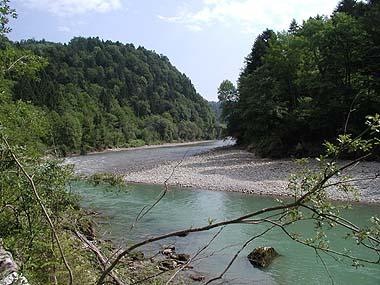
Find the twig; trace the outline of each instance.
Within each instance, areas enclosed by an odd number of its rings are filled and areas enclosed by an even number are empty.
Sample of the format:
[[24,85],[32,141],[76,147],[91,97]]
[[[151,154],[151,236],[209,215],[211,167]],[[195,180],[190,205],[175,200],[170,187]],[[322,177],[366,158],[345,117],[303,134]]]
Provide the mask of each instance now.
[[346,119],[344,129],[344,134],[348,133],[347,132],[347,129],[351,114],[352,113],[356,110],[352,108],[354,107],[355,102],[358,98],[360,96],[360,92],[359,94],[358,92],[354,98],[351,103],[349,112]]
[[[76,230],[73,230],[74,234],[96,255],[102,267],[102,271],[107,265],[107,260],[103,255],[99,249],[93,244],[82,234]],[[110,274],[111,278],[115,281],[116,284],[120,285],[124,285],[124,284],[114,272],[111,272]]]
[[347,258],[354,260],[363,262],[371,264],[380,264],[380,257],[377,261],[352,256],[352,255],[341,252],[336,251],[326,248],[322,248],[306,242],[296,238],[289,233],[285,228],[285,227],[277,223],[274,223],[281,229],[282,229],[285,234],[293,240],[303,245],[311,248],[314,249],[320,250],[326,253],[330,253],[339,256]]
[[[308,191],[301,196],[293,202],[288,204],[264,208],[260,210],[246,214],[237,218],[232,219],[210,225],[205,226],[196,228],[190,228],[169,233],[162,235],[149,238],[133,245],[127,248],[119,254],[116,258],[106,270],[101,275],[98,280],[97,285],[102,285],[104,279],[113,269],[117,264],[121,258],[133,250],[144,245],[151,243],[171,237],[178,236],[182,236],[191,233],[206,231],[215,228],[232,224],[242,223],[245,220],[253,217],[259,215],[270,212],[282,210],[290,210],[288,209],[299,207],[301,203],[307,199],[310,196],[321,190],[327,181],[338,173],[358,163],[362,160],[372,155],[369,153],[358,158],[344,165],[339,168],[329,172],[325,172],[324,177],[318,182]],[[380,263],[378,262],[365,261],[363,259],[359,261],[364,261],[370,263]],[[337,254],[335,252],[330,250],[329,252]],[[281,226],[280,223],[276,225]],[[351,256],[346,255],[347,258]]]
[[339,181],[334,183],[327,184],[323,187],[324,189],[340,185],[348,183],[358,182],[363,181],[368,181],[375,180],[380,178],[380,173],[375,173],[374,176],[369,177],[358,178],[354,178],[346,180]]
[[22,56],[12,63],[5,71],[8,72],[20,61],[29,57],[29,55],[24,55]]
[[325,262],[319,253],[317,249],[315,249],[315,252],[317,256],[320,260],[322,263],[324,268],[327,273],[327,274],[331,281],[331,284],[334,285],[335,283],[333,278]]
[[3,135],[2,139],[7,147],[11,155],[19,168],[27,179],[29,183],[32,188],[34,195],[39,205],[43,212],[46,219],[47,220],[58,246],[61,257],[67,270],[69,274],[69,285],[73,285],[73,274],[65,256],[62,246],[57,233],[55,229],[54,225],[41,198],[40,197],[33,180],[32,176],[30,176],[18,159],[12,150],[7,140]]
[[186,151],[182,159],[177,163],[172,170],[171,174],[169,176],[164,182],[164,190],[160,193],[158,197],[152,205],[148,207],[148,205],[144,206],[140,211],[131,227],[131,231],[135,226],[136,224],[154,208],[165,196],[167,193],[169,189],[168,188],[168,182],[172,177],[174,174],[176,169],[180,166],[187,155],[188,151]]
[[189,265],[192,261],[210,246],[213,241],[217,238],[224,228],[225,227],[221,227],[217,233],[211,238],[209,242],[200,249],[198,250],[196,254],[192,257],[176,271],[166,283],[166,285],[167,285],[174,279],[176,275]]
[[230,261],[228,265],[226,267],[220,274],[220,275],[207,281],[207,282],[203,284],[206,285],[223,278],[223,277],[231,267],[237,258],[244,249],[254,240],[262,236],[271,230],[276,226],[274,224],[273,226],[267,229],[261,233],[253,237],[246,241],[236,253]]
[[[346,219],[337,216],[330,213],[322,213],[312,207],[308,206],[304,204],[301,204],[301,206],[313,212],[319,216],[323,217],[344,227],[356,233],[360,233],[360,227],[351,222]],[[368,235],[368,239],[379,244],[380,240],[377,238],[370,235]]]

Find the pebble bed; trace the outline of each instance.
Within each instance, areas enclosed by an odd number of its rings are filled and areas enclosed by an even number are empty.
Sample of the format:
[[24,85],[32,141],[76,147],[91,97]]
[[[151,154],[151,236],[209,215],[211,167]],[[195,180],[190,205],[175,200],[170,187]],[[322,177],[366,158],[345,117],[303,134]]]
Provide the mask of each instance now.
[[[258,158],[253,154],[244,150],[230,148],[228,149],[217,149],[209,152],[194,156],[188,157],[180,161],[163,163],[152,168],[126,173],[125,178],[126,182],[135,183],[164,184],[166,180],[168,185],[220,191],[229,191],[263,195],[282,196],[289,196],[293,194],[288,188],[289,179],[290,175],[300,171],[301,167],[293,160],[289,159],[280,159],[278,160]],[[376,162],[361,162],[347,170],[346,175],[348,175],[353,179],[361,179],[354,184],[360,189],[360,202],[373,203],[380,203],[380,178],[373,179],[375,176],[380,174],[380,163]],[[353,196],[345,193],[336,189],[330,189],[329,194],[330,198],[336,200],[354,200]],[[308,168],[317,169],[317,161],[311,159],[308,164]]]

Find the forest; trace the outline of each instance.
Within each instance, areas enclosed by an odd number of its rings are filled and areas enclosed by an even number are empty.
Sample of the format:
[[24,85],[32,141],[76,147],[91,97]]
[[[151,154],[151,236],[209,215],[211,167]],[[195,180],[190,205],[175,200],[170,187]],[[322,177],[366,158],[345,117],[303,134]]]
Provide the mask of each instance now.
[[[218,90],[220,103],[208,103],[196,91],[189,78],[174,67],[167,57],[141,47],[93,38],[75,38],[65,44],[31,40],[12,42],[7,37],[11,29],[9,21],[18,16],[7,0],[0,0],[0,283],[12,284],[147,284],[190,284],[172,279],[183,270],[192,267],[191,262],[212,257],[218,250],[203,253],[227,226],[234,226],[231,238],[239,236],[238,225],[255,229],[244,242],[232,240],[224,244],[217,258],[226,258],[225,248],[234,248],[234,253],[216,276],[203,276],[204,284],[224,281],[224,276],[243,250],[255,239],[263,237],[273,229],[275,235],[308,248],[320,259],[327,277],[334,281],[320,253],[325,254],[340,266],[347,260],[351,271],[367,265],[379,266],[380,220],[377,214],[369,217],[369,223],[360,227],[341,213],[352,206],[345,203],[332,203],[328,191],[332,188],[355,198],[359,191],[350,183],[365,180],[374,183],[380,176],[352,177],[342,172],[370,157],[380,146],[380,115],[366,116],[380,112],[380,1],[361,2],[350,0],[341,1],[331,17],[316,16],[300,24],[293,21],[286,32],[264,31],[255,41],[236,86],[229,80],[223,81]],[[125,235],[119,245],[108,239],[102,226],[109,224],[107,213],[83,207],[84,196],[72,189],[96,185],[92,193],[112,194],[120,202],[123,193],[128,193],[125,174],[97,173],[87,177],[75,175],[74,167],[60,156],[119,147],[126,147],[165,142],[211,139],[218,135],[226,123],[226,134],[237,138],[239,144],[251,147],[260,155],[275,157],[319,153],[322,143],[329,140],[325,154],[319,156],[316,167],[309,169],[307,159],[298,161],[301,170],[285,181],[290,194],[277,196],[268,207],[252,196],[259,204],[259,208],[233,200],[228,204],[227,193],[222,193],[222,198],[212,200],[210,190],[204,199],[187,200],[181,197],[185,204],[179,210],[192,219],[188,226],[185,222],[173,231],[168,231],[171,221],[163,218],[151,219],[160,231],[142,234],[137,241]],[[222,185],[228,175],[234,183],[229,192],[245,177],[237,157],[220,155],[211,151],[210,167],[203,161],[192,164],[205,175],[189,178],[200,181],[212,177],[212,185]],[[173,239],[186,239],[212,231],[209,241],[190,254],[182,253],[187,262],[175,264],[164,256],[164,248],[153,255],[138,250],[160,243],[171,244]],[[132,225],[122,218],[121,226],[130,232],[159,204],[170,191],[168,182],[186,161],[183,157],[172,166],[162,163],[170,171],[160,190],[148,204],[132,203],[139,207],[137,217],[132,215]],[[339,237],[369,251],[374,255],[356,255],[339,244],[337,251],[330,245],[327,233],[334,235],[343,228],[346,232]],[[235,206],[245,213],[224,215],[219,219],[205,215],[197,221],[188,209],[194,207],[194,214],[206,208],[229,209]],[[218,151],[237,151],[243,155],[242,161],[263,172],[249,157],[250,153],[234,148],[223,148]],[[306,221],[311,223],[306,236],[292,231],[292,226]],[[247,172],[262,189],[271,188],[265,182],[273,179]],[[354,161],[336,162],[346,150],[359,155]],[[166,204],[165,209],[175,217],[174,204]],[[199,193],[203,191],[186,191],[181,189],[181,195]],[[124,204],[114,203],[113,207],[130,210]],[[287,268],[279,283],[293,268]],[[223,176],[220,171],[225,166],[228,173]],[[280,170],[272,166],[271,174]],[[154,259],[158,254],[166,260]],[[305,260],[295,258],[299,265]],[[272,276],[274,271],[262,270]],[[171,268],[161,266],[170,262]],[[378,274],[370,280],[378,280]]]
[[262,32],[255,40],[250,53],[246,58],[244,67],[240,75],[236,86],[229,80],[222,81],[218,93],[223,110],[223,117],[227,124],[227,134],[236,137],[239,144],[247,146],[259,155],[273,157],[316,155],[320,153],[324,142],[335,139],[339,134],[359,135],[363,129],[367,115],[380,114],[380,1],[372,0],[365,2],[350,0],[342,0],[330,17],[318,16],[312,17],[300,24],[293,20],[288,30],[278,32],[268,29]]
[[[75,153],[84,153],[112,147],[126,147],[174,141],[185,141],[214,138],[215,134],[215,116],[204,99],[196,91],[188,77],[176,69],[166,57],[140,47],[136,48],[131,44],[115,43],[94,38],[74,38],[67,44],[30,40],[12,43],[7,37],[11,30],[9,20],[18,16],[7,0],[0,0],[0,198],[0,283],[15,284],[88,284],[95,284],[102,271],[99,260],[82,245],[89,240],[94,240],[94,215],[80,207],[78,196],[66,190],[79,178],[74,176],[73,165],[64,165],[58,157]],[[138,272],[121,269],[127,279],[144,279],[146,274],[158,271],[156,264],[146,264]],[[112,252],[112,245],[101,240],[96,240],[97,247],[105,254]],[[112,176],[102,177],[102,181],[109,179],[112,186],[116,181],[125,188],[124,179]],[[18,270],[28,278],[28,283],[14,272]],[[18,264],[12,262],[12,254]]]
[[58,154],[81,153],[115,147],[125,147],[176,141],[192,141],[202,139],[211,139],[215,137],[215,116],[204,99],[196,91],[189,78],[174,67],[167,57],[141,47],[135,48],[133,44],[123,44],[119,42],[104,41],[97,38],[74,38],[67,44],[54,43],[45,41],[27,40],[13,43],[3,37],[0,44],[1,52],[10,54],[23,52],[28,54],[29,59],[33,58],[40,69],[32,74],[20,75],[13,71],[5,72],[5,79],[12,82],[9,86],[11,100],[31,103],[41,112],[45,114],[46,132],[43,143]]

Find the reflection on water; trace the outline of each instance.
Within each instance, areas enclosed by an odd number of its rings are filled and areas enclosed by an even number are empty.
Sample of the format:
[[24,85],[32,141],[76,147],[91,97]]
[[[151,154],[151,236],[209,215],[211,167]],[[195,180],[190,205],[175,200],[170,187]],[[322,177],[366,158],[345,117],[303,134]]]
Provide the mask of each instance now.
[[[83,197],[83,206],[96,210],[104,214],[101,228],[106,232],[108,237],[118,243],[123,244],[127,241],[137,241],[147,237],[194,226],[206,225],[210,219],[217,221],[239,216],[255,210],[276,204],[273,199],[234,193],[188,190],[173,188],[148,216],[144,217],[136,227],[131,231],[130,226],[142,207],[153,202],[162,189],[158,186],[144,185],[133,185],[128,192],[107,192],[79,182],[72,188]],[[226,278],[229,284],[332,284],[325,269],[312,250],[293,242],[278,230],[274,230],[253,242],[238,258]],[[241,244],[264,229],[265,225],[234,225],[224,229],[215,241],[195,264],[197,269],[210,275],[216,275],[221,272],[237,250]],[[350,261],[338,262],[329,257],[324,255],[325,262],[336,284],[380,284],[380,266],[368,266],[356,269],[350,265]],[[256,246],[274,246],[281,255],[267,270],[254,269],[245,257]],[[162,241],[160,245],[175,242],[180,252],[194,253],[208,242],[215,233],[214,232],[191,234],[184,238],[177,238],[170,241]],[[380,213],[380,207],[373,205],[356,205],[353,210],[344,214],[349,218],[358,223]],[[329,236],[331,246],[336,246],[341,249],[350,247],[350,242],[341,238],[346,234],[342,231],[334,235]],[[305,223],[297,226],[291,230],[306,233],[312,232],[312,226]],[[159,245],[151,245],[148,249],[158,249]],[[367,252],[360,252],[364,256],[369,257]]]

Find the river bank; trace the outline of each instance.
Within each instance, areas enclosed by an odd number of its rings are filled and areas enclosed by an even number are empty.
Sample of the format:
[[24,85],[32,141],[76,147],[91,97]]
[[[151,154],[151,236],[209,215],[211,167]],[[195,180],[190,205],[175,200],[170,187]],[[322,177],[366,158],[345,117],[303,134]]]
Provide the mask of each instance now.
[[[171,147],[185,146],[189,146],[206,143],[211,143],[216,141],[218,140],[204,140],[200,141],[182,142],[165,143],[146,145],[139,146],[133,147],[118,147],[105,149],[103,150],[91,151],[85,154],[86,155],[90,155],[103,154],[116,152],[129,151],[160,148]],[[83,154],[77,153],[73,153],[67,156],[68,158],[81,156]]]
[[[130,185],[127,191],[113,191],[106,185],[95,186],[80,182],[72,187],[73,191],[82,197],[81,205],[85,208],[100,213],[97,221],[101,232],[118,247],[133,243],[138,243],[145,239],[188,228],[204,226],[213,221],[217,222],[241,216],[254,211],[279,205],[272,197],[249,195],[234,192],[199,190],[190,188],[185,190],[174,186],[157,205],[131,229],[131,225],[136,223],[136,217],[141,216],[141,210],[154,203],[162,190],[161,185],[139,184]],[[299,244],[289,238],[279,228],[254,241],[242,251],[225,277],[223,284],[259,284],[268,285],[291,284],[330,284],[331,282],[322,263],[316,258],[314,250]],[[204,275],[208,279],[219,275],[246,241],[266,229],[268,225],[264,223],[249,225],[242,223],[226,227],[207,249],[191,262],[196,274]],[[345,259],[339,262],[332,258],[326,258],[325,262],[337,284],[358,284],[365,285],[380,284],[379,266],[370,264],[354,269],[350,259]],[[140,248],[149,258],[168,245],[174,245],[178,252],[188,254],[193,258],[215,235],[217,230],[207,232],[190,234],[184,237],[176,237]],[[326,232],[331,250],[344,248],[359,256],[372,257],[375,261],[378,256],[366,247],[358,247],[355,239],[345,238],[350,231],[335,228]],[[379,204],[355,204],[351,210],[342,210],[343,218],[365,229],[371,217],[377,216],[380,210]],[[261,246],[272,246],[278,250],[280,257],[266,271],[252,266],[246,256],[255,248]],[[292,230],[306,237],[314,235],[314,225],[312,220],[293,224]]]
[[[222,148],[212,150],[208,152],[184,158],[184,159],[161,163],[154,167],[138,171],[132,171],[125,174],[125,178],[126,182],[134,183],[163,184],[168,178],[167,185],[197,188],[218,191],[231,191],[252,194],[278,196],[290,196],[292,192],[287,188],[290,175],[300,170],[300,166],[290,159],[275,160],[258,158],[253,154],[244,150],[233,148]],[[380,172],[380,163],[376,162],[361,162],[348,170],[346,174],[361,181],[354,183],[360,190],[360,202],[371,203],[380,203],[380,180],[379,178],[366,181],[362,179],[373,177]],[[354,200],[354,196],[333,190],[330,193],[330,198],[334,200]],[[317,162],[311,160],[308,166],[312,168],[317,167]]]
[[231,140],[222,141],[221,139],[216,141],[181,143],[168,145],[154,146],[116,151],[110,151],[103,153],[96,153],[89,155],[84,155],[66,158],[64,163],[75,165],[75,170],[77,174],[84,175],[89,175],[97,173],[110,173],[124,175],[133,172],[148,170],[156,167],[159,165],[178,160],[198,154],[203,153],[216,148],[233,144],[235,142]]
[[[76,172],[88,173],[95,166],[104,171],[132,176],[143,172],[147,183],[152,183],[155,178],[158,184],[163,184],[158,177],[168,178],[174,170],[173,178],[180,179],[176,185],[193,186],[186,191],[179,187],[171,187],[169,192],[135,227],[131,228],[141,214],[141,210],[155,202],[163,187],[159,185],[143,184],[132,184],[127,191],[109,191],[109,186],[101,184],[97,186],[82,182],[72,185],[72,191],[82,197],[80,206],[102,214],[97,221],[105,238],[111,240],[116,247],[178,230],[205,225],[211,221],[221,221],[244,215],[257,209],[272,207],[278,203],[271,197],[241,194],[244,190],[234,192],[235,186],[231,183],[231,188],[223,191],[206,191],[206,187],[195,187],[208,181],[215,186],[226,185],[227,179],[250,183],[262,183],[263,187],[273,180],[286,185],[291,160],[280,160],[276,161],[256,158],[251,154],[238,149],[215,149],[212,145],[213,151],[204,152],[205,146],[198,146],[197,149],[179,148],[166,149],[162,148],[153,153],[149,150],[136,151],[132,157],[131,152],[110,153],[106,155],[83,157],[77,160]],[[275,229],[253,242],[243,250],[225,277],[226,284],[326,284],[330,282],[324,266],[316,259],[313,250],[293,242]],[[266,228],[265,224],[250,226],[242,223],[226,228],[200,256],[192,261],[195,272],[208,278],[219,275],[243,243]],[[377,284],[379,280],[378,268],[375,264],[353,270],[350,261],[338,263],[333,259],[326,259],[327,264],[338,283],[362,284],[364,285]],[[207,233],[192,234],[167,240],[141,248],[149,257],[158,252],[167,245],[174,245],[178,252],[188,254],[193,257],[216,235],[214,231]],[[252,267],[247,258],[250,251],[256,247],[268,245],[279,249],[280,258],[272,264],[270,270],[262,270]],[[367,221],[379,213],[379,204],[355,204],[351,211],[344,211],[344,217],[356,224],[365,226]],[[352,239],[342,239],[347,235],[341,231],[337,234],[329,232],[330,247],[346,248],[363,256],[369,256],[366,248],[353,247]],[[296,223],[294,230],[307,236],[314,227],[306,223]],[[195,168],[197,176],[189,175],[186,179],[187,185],[183,184],[186,170],[193,171]],[[373,172],[372,165],[368,164],[363,173]],[[164,167],[168,173],[159,173]],[[173,185],[177,182],[170,179],[169,183]],[[145,168],[137,172],[136,168]],[[252,178],[252,171],[257,175]],[[185,153],[187,158],[182,159]],[[209,188],[215,190],[223,189]]]

